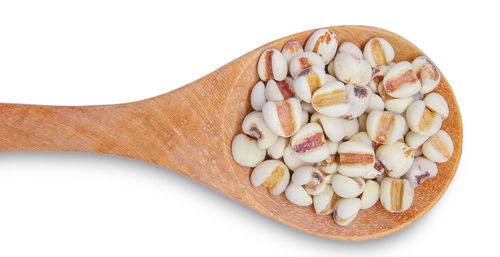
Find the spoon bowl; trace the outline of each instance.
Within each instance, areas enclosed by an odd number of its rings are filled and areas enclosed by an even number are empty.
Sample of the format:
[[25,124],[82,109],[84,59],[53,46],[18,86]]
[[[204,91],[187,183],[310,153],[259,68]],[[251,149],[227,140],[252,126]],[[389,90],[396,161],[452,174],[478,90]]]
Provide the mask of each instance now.
[[[91,106],[53,106],[0,104],[0,151],[64,151],[87,152],[118,155],[150,162],[170,169],[192,178],[274,219],[300,230],[327,238],[347,240],[366,240],[385,236],[405,228],[429,211],[442,196],[455,174],[461,154],[463,133],[460,112],[451,88],[442,73],[440,84],[434,91],[442,95],[448,102],[450,113],[443,123],[442,129],[448,132],[453,141],[455,150],[448,162],[438,164],[439,174],[416,188],[413,204],[410,209],[402,213],[389,213],[378,203],[372,208],[360,211],[357,218],[347,226],[340,226],[334,223],[331,215],[316,215],[312,206],[306,207],[295,206],[282,195],[272,197],[264,187],[254,188],[250,182],[250,168],[243,167],[234,162],[231,155],[231,144],[233,137],[240,133],[242,120],[251,111],[250,92],[254,84],[259,81],[256,68],[259,56],[265,49],[274,48],[280,50],[288,40],[295,39],[304,45],[307,39],[315,30],[310,30],[279,39],[254,50],[198,80],[171,92],[152,98],[126,104]],[[336,26],[329,28],[336,33],[340,44],[345,41],[353,42],[361,48],[371,37],[383,37],[392,44],[396,53],[395,62],[413,59],[425,54],[410,42],[391,32],[378,28],[363,26]]]

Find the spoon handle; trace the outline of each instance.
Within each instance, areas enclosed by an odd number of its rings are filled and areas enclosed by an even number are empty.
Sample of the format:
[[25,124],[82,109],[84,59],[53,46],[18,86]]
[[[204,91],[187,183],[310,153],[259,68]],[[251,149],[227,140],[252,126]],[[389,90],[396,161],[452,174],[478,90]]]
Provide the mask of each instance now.
[[225,94],[214,90],[223,86],[215,82],[210,75],[208,80],[202,79],[187,86],[153,98],[125,104],[90,106],[49,106],[14,104],[0,104],[0,151],[66,151],[99,153],[123,156],[153,163],[171,169],[205,183],[211,180],[208,176],[216,176],[205,170],[212,168],[214,173],[226,167],[229,156],[221,156],[221,153],[228,152],[225,148],[228,144],[223,137],[223,115],[225,111],[221,109],[226,99]]
[[68,151],[116,154],[122,153],[127,141],[134,140],[134,127],[138,124],[135,122],[126,122],[135,120],[128,104],[120,105],[90,106],[48,106],[13,104],[0,104],[0,151]]

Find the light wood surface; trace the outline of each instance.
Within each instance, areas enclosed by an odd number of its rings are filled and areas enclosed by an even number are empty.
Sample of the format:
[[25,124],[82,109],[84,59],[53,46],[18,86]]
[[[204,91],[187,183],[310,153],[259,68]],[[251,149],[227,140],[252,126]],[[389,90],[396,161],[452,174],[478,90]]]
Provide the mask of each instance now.
[[[152,98],[136,102],[116,105],[70,107],[0,104],[0,151],[64,151],[87,152],[118,155],[150,162],[173,170],[192,178],[270,217],[295,228],[323,237],[346,240],[366,240],[384,236],[405,228],[430,210],[442,196],[455,174],[461,154],[463,133],[460,112],[451,88],[443,75],[436,92],[442,94],[449,103],[450,115],[443,123],[443,129],[449,133],[454,142],[455,150],[449,162],[438,164],[439,171],[437,176],[428,180],[416,189],[413,204],[408,211],[398,214],[387,213],[378,202],[373,208],[361,210],[354,222],[344,228],[333,223],[332,215],[320,216],[315,214],[312,206],[300,207],[293,205],[283,196],[272,196],[263,188],[254,188],[249,181],[250,169],[240,166],[233,161],[231,155],[231,141],[236,134],[241,133],[241,123],[244,117],[251,109],[249,101],[251,88],[258,80],[256,69],[257,60],[262,51],[269,48],[281,49],[285,42],[293,38],[304,44],[313,30],[309,30],[277,40],[258,48],[192,83],[171,92]],[[396,34],[377,28],[362,26],[337,26],[331,28],[337,35],[340,42],[350,41],[361,47],[371,38],[377,36],[384,37],[393,45],[396,53],[395,61],[412,60],[416,57],[424,54],[415,46]]]

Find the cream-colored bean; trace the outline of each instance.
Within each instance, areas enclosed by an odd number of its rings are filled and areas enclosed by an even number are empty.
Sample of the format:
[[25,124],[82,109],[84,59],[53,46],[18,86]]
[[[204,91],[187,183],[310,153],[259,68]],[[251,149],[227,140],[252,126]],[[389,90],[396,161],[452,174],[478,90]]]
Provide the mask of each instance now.
[[251,182],[255,187],[262,186],[266,187],[272,195],[279,195],[284,192],[289,182],[290,178],[290,174],[288,169],[284,163],[278,160],[268,160],[261,163],[253,169],[251,176]]
[[313,167],[309,166],[303,166],[294,171],[294,172],[292,176],[292,182],[298,185],[302,186],[311,183],[319,184],[323,179],[323,176],[319,170]]
[[402,114],[406,111],[407,107],[411,104],[413,100],[412,97],[409,97],[405,98],[396,98],[390,99],[385,102],[385,109],[395,114]]
[[[345,42],[340,45],[340,46],[338,50],[337,55],[341,53],[351,55],[356,59],[361,60],[363,59],[363,54],[359,47],[351,42]],[[327,67],[327,72],[337,78],[335,74],[334,60],[332,63],[331,61]]]
[[390,69],[384,77],[383,82],[383,86],[386,93],[391,96],[397,98],[403,98],[412,96],[419,92],[421,88],[421,84],[416,75],[412,65],[408,61],[405,61],[394,64]]
[[325,174],[334,174],[337,170],[337,163],[336,156],[338,145],[338,143],[330,141],[327,141],[327,145],[329,152],[329,157],[326,159],[322,161],[315,164],[315,167]]
[[291,76],[295,79],[298,75],[306,70],[311,68],[314,67],[324,70],[325,66],[325,65],[322,59],[318,54],[311,52],[305,52],[300,54],[299,54],[292,59],[290,63],[290,72]]
[[312,94],[311,103],[314,109],[318,112],[327,116],[332,117],[339,117],[348,114],[351,108],[351,106],[347,98],[346,93],[346,86],[341,82],[331,82],[316,90],[313,95]]
[[334,192],[332,187],[331,185],[327,185],[325,189],[321,194],[313,196],[313,204],[316,214],[323,215],[327,215],[332,213],[336,202],[339,198]]
[[350,54],[354,56],[354,57],[358,59],[362,59],[363,58],[363,54],[360,48],[355,44],[351,42],[346,42],[342,43],[338,50],[338,53],[342,53],[341,52]]
[[343,119],[344,129],[344,139],[347,140],[351,138],[352,136],[358,132],[359,132],[359,124],[357,119],[353,119],[347,120],[349,119]]
[[413,60],[412,65],[415,72],[423,87],[420,89],[420,93],[425,94],[435,89],[438,85],[440,81],[441,76],[435,65],[425,56],[419,56]]
[[316,112],[316,111],[312,106],[310,103],[302,102],[301,101],[301,106],[302,110],[303,110],[309,113],[310,114],[312,114]]
[[420,100],[412,103],[408,106],[406,113],[406,120],[409,127],[412,131],[418,134],[426,136],[430,136],[436,133],[440,128],[442,124],[442,118],[439,114],[434,112],[427,108],[424,101]]
[[403,137],[405,129],[406,123],[405,119],[400,115],[395,114],[388,112],[373,110],[368,116],[366,122],[366,130],[368,134],[373,141],[377,143],[384,144],[390,144],[395,142]]
[[428,159],[423,157],[417,157],[414,161],[408,172],[403,177],[409,180],[412,187],[416,187],[424,182],[424,181],[437,175],[438,171],[438,168],[436,164]]
[[395,63],[394,62],[390,62],[378,66],[372,69],[372,75],[371,79],[368,84],[368,85],[372,90],[373,92],[378,93],[378,85],[382,82],[384,77],[386,74]]
[[400,114],[404,113],[409,105],[414,101],[415,101],[414,96],[420,95],[418,94],[417,94],[413,96],[402,98],[395,98],[391,96],[386,93],[382,82],[378,84],[378,91],[381,97],[385,104],[385,109],[395,114]]
[[365,187],[365,183],[363,179],[359,177],[350,177],[339,174],[334,174],[331,182],[335,193],[341,197],[346,198],[351,198],[356,197],[364,191]]
[[295,134],[300,128],[302,124],[302,112],[300,102],[294,98],[290,98],[285,101],[281,102],[273,102],[269,101],[264,104],[262,109],[263,117],[268,127],[276,134],[283,137],[289,137]]
[[308,123],[309,121],[309,115],[307,111],[302,110],[301,122],[302,126]]
[[234,160],[239,164],[243,166],[251,167],[255,167],[265,159],[266,151],[258,147],[257,140],[250,137],[244,134],[239,134],[232,140],[232,155]]
[[394,178],[397,178],[402,176],[408,171],[412,164],[414,159],[414,154],[410,147],[405,144],[401,142],[394,142],[396,143],[386,145],[382,145],[376,149],[376,157],[382,164],[385,167],[387,175]]
[[367,86],[358,86],[351,84],[347,84],[345,87],[345,91],[346,97],[350,105],[350,108],[348,112],[344,117],[350,119],[358,117],[366,111],[370,103],[370,99],[373,94],[372,90]]
[[336,74],[335,75],[334,62],[333,60],[329,65],[328,64],[326,69],[328,74],[329,74],[333,77],[338,81],[339,81]]
[[324,137],[323,131],[320,125],[313,122],[305,125],[290,139],[290,144],[297,157],[303,161],[310,163],[314,163],[322,161],[328,158],[329,153],[326,141]]
[[439,130],[436,134],[432,136],[423,144],[422,149],[423,155],[432,161],[440,163],[445,162],[451,157],[454,151],[454,145],[452,140],[448,133],[443,130]]
[[351,198],[349,199],[341,199],[337,200],[335,205],[334,208],[333,214],[334,220],[338,225],[345,226],[349,224],[354,220],[358,213],[361,207],[361,200],[357,198]]
[[267,150],[267,155],[274,159],[280,159],[283,155],[285,149],[288,144],[289,140],[288,138],[280,137],[278,137],[278,138],[274,144],[269,148]]
[[423,145],[425,142],[429,137],[430,136],[421,135],[416,133],[412,131],[411,131],[407,133],[405,137],[405,143],[412,149],[416,149]]
[[363,53],[364,58],[369,62],[372,67],[374,67],[390,62],[394,59],[395,55],[394,49],[390,43],[386,40],[380,37],[376,37],[369,40],[365,45]]
[[383,207],[388,211],[392,213],[397,213],[405,211],[410,208],[413,200],[414,191],[410,184],[409,180],[405,179],[397,179],[395,178],[387,177],[382,180],[380,187],[380,200]]
[[252,90],[251,95],[251,105],[253,109],[257,111],[261,111],[264,104],[267,100],[266,99],[265,87],[264,82],[260,81],[255,84],[255,85]]
[[381,161],[376,160],[374,166],[368,173],[363,176],[362,177],[362,178],[367,179],[374,179],[378,178],[385,172],[385,168],[383,166],[380,162]]
[[305,165],[307,165],[309,164],[305,162],[298,158],[290,145],[288,145],[285,149],[283,155],[283,160],[284,162],[290,170],[294,171],[298,168]]
[[336,36],[334,32],[327,29],[319,29],[311,35],[306,43],[305,47],[305,51],[309,51],[314,52],[321,56],[325,64],[328,64],[333,58],[337,50],[338,42]]
[[311,96],[324,85],[325,81],[325,74],[324,70],[316,67],[312,67],[301,72],[292,82],[296,97],[304,101],[304,102],[311,103]]
[[379,199],[379,185],[376,181],[370,180],[368,180],[364,183],[366,184],[365,189],[360,199],[361,199],[361,209],[367,209],[371,207],[376,204],[376,203]]
[[338,147],[339,159],[339,163],[337,168],[340,173],[346,176],[356,177],[365,175],[374,167],[375,161],[375,154],[371,144],[367,144],[362,142],[350,141],[341,143]]
[[274,79],[278,81],[284,80],[287,74],[287,63],[284,57],[281,52],[275,49],[268,49],[262,53],[259,59],[257,69],[259,77],[262,81],[266,81],[270,79]]
[[280,81],[276,81],[272,79],[269,80],[266,85],[265,90],[266,97],[267,101],[283,101],[295,96],[295,94],[292,88],[292,78],[287,76],[284,80]]
[[369,114],[365,113],[363,114],[358,117],[359,131],[365,132],[367,131],[366,126],[366,122],[368,115]]
[[270,147],[275,143],[278,138],[276,134],[269,129],[264,120],[262,113],[255,111],[248,114],[244,119],[242,123],[242,129],[244,133],[252,137],[257,139],[258,145],[261,149],[266,149]]
[[431,93],[427,95],[426,95],[424,99],[422,100],[424,101],[427,108],[440,115],[444,118],[447,118],[449,114],[449,110],[448,105],[444,97],[437,93]]
[[340,52],[333,61],[333,65],[334,73],[337,79],[343,82],[347,83],[351,83],[360,86],[366,86],[371,79],[372,74],[372,70],[370,64],[365,60],[361,58],[358,58],[351,54],[346,52]]
[[296,170],[293,174],[292,179],[293,183],[303,186],[306,191],[311,195],[318,195],[322,193],[326,188],[327,182],[324,178],[323,174],[316,168],[309,166],[302,166]]
[[344,132],[344,119],[340,118],[333,117],[329,117],[325,115],[318,113],[314,113],[311,117],[311,122],[315,122],[321,125],[325,134],[329,140],[334,141],[332,142],[337,142],[341,141],[344,137],[345,133]]
[[374,110],[378,110],[383,111],[385,108],[385,104],[382,98],[377,94],[372,94],[370,97],[369,102],[367,107],[366,112],[369,113]]
[[285,59],[288,65],[289,65],[292,59],[298,55],[304,52],[302,45],[296,40],[288,40],[284,45],[281,52],[282,52],[283,56]]
[[288,186],[285,191],[285,195],[288,200],[295,204],[299,206],[308,206],[312,204],[312,198],[306,191],[302,186],[293,183],[293,182],[288,185]]

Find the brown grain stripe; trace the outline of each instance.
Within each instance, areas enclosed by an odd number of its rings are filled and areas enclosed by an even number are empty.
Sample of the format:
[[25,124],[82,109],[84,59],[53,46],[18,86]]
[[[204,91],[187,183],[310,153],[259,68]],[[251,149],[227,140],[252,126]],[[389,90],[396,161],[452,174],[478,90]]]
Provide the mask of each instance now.
[[338,89],[333,91],[325,93],[315,95],[314,99],[313,100],[313,104],[318,108],[338,104],[348,104],[348,102],[345,96],[345,92],[341,89]]
[[292,54],[296,53],[300,50],[302,46],[301,45],[298,41],[295,40],[291,40],[286,42],[283,48],[283,51]]
[[374,162],[374,156],[373,154],[369,154],[349,153],[341,153],[339,157],[339,164],[342,165],[368,165]]
[[278,88],[283,96],[285,100],[287,99],[295,96],[295,94],[291,89],[289,83],[286,80],[282,81],[276,81]]
[[298,60],[300,64],[302,70],[303,70],[307,69],[311,67],[311,63],[310,65],[308,58],[304,57],[300,57]]
[[312,95],[317,89],[321,87],[321,81],[317,73],[315,72],[309,72],[306,76],[309,86]]
[[273,190],[279,183],[284,176],[284,171],[283,167],[277,165],[269,177],[264,181],[263,186],[264,186],[270,190]]
[[300,143],[293,146],[293,150],[297,153],[304,153],[308,151],[316,148],[325,144],[327,143],[324,139],[323,133],[322,132],[318,132],[318,133],[306,138],[301,142]]
[[440,138],[438,135],[432,136],[431,143],[437,150],[439,152],[446,158],[450,158],[451,156],[451,151],[446,145]]
[[402,210],[403,202],[404,189],[404,185],[403,180],[399,179],[393,179],[391,185],[391,210],[396,212]]
[[319,48],[320,44],[324,43],[329,44],[333,38],[330,32],[328,31],[327,31],[322,35],[320,36],[316,42],[312,51],[316,53],[317,53]]
[[376,65],[379,65],[385,63],[386,61],[385,55],[381,45],[380,40],[372,40],[371,45],[371,52]]
[[273,77],[272,60],[273,51],[271,50],[266,52],[266,61],[265,65],[266,69],[266,78],[271,78]]
[[390,93],[395,91],[405,84],[409,83],[413,83],[417,81],[417,78],[415,74],[412,69],[409,69],[402,74],[396,77],[389,79],[386,83],[385,87],[386,91]]
[[288,102],[277,102],[276,105],[279,121],[285,136],[289,136],[292,135],[295,129],[295,126],[293,117],[290,103]]
[[375,138],[377,142],[382,143],[386,141],[389,133],[395,120],[395,116],[391,114],[387,113],[383,113],[378,124]]
[[425,132],[429,130],[432,125],[434,118],[434,117],[436,114],[434,113],[426,107],[424,110],[424,111],[420,120],[419,121],[418,126],[420,131]]

